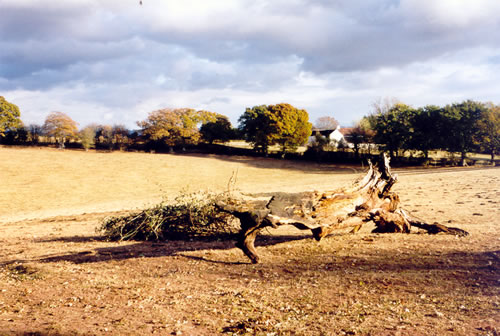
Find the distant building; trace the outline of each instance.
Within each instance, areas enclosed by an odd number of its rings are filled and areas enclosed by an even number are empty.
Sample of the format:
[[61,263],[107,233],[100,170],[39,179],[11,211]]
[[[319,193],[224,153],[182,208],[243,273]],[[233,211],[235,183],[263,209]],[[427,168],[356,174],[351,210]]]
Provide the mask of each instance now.
[[339,129],[340,133],[342,134],[345,141],[350,144],[353,141],[350,141],[352,137],[352,134],[351,134],[354,129],[354,127],[344,127]]
[[336,129],[321,129],[313,127],[312,134],[309,138],[309,143],[313,143],[318,135],[320,135],[328,140],[329,144],[337,149],[340,145],[348,147],[352,147],[352,143],[349,143],[348,138],[353,128],[342,128],[338,125]]

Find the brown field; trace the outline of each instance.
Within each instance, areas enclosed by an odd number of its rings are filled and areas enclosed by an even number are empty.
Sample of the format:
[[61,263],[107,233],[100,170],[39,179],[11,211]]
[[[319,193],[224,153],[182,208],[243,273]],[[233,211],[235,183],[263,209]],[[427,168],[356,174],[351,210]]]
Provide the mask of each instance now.
[[500,331],[500,168],[476,169],[469,168],[396,170],[401,178],[396,186],[405,208],[429,221],[459,227],[471,233],[465,238],[444,235],[410,234],[371,234],[369,226],[354,235],[342,230],[316,243],[307,233],[288,228],[265,232],[256,244],[263,263],[251,265],[232,241],[106,242],[94,230],[106,216],[156,203],[163,198],[171,199],[182,190],[224,190],[231,175],[237,171],[237,188],[247,192],[295,191],[331,189],[347,185],[362,172],[357,168],[242,157],[175,155],[159,155],[140,153],[103,153],[38,149],[0,148],[0,335],[140,335],[154,333],[162,335],[216,335],[498,335]]

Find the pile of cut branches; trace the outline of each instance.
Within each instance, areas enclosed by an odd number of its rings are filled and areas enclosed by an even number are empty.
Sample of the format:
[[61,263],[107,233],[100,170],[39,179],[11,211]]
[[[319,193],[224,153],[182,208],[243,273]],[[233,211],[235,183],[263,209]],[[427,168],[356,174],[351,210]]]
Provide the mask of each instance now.
[[236,226],[232,225],[233,219],[229,213],[220,211],[215,204],[228,197],[226,193],[195,192],[191,193],[183,192],[170,203],[164,202],[150,208],[132,214],[107,218],[97,230],[103,233],[108,240],[142,240],[151,241],[175,239],[204,238],[214,238],[227,237],[234,234],[239,230]]

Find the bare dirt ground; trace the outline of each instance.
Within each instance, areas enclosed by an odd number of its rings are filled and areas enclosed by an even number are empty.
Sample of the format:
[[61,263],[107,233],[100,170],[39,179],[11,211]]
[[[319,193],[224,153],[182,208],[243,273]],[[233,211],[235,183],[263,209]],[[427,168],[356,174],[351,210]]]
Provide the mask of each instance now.
[[445,235],[407,234],[371,234],[369,226],[354,235],[341,230],[317,243],[305,232],[287,228],[265,232],[257,244],[263,264],[251,265],[232,241],[176,241],[159,243],[131,242],[106,242],[95,231],[102,219],[109,215],[155,203],[164,197],[171,198],[185,188],[224,190],[232,173],[238,171],[237,187],[248,192],[321,190],[347,186],[360,172],[358,168],[239,157],[160,155],[138,153],[104,153],[49,150],[0,148],[0,335],[141,335],[145,334],[210,335],[218,334],[283,335],[498,335],[500,328],[500,222],[500,169],[464,169],[400,170],[396,188],[406,209],[430,222],[436,221],[467,230],[471,234],[463,239]]

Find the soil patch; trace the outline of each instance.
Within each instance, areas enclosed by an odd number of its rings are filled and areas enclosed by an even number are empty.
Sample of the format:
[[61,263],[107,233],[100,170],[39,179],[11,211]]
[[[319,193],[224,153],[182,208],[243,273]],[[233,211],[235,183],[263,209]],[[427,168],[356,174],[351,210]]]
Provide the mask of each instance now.
[[[1,148],[0,152],[2,181],[0,202],[3,221],[0,226],[0,335],[91,335],[110,334],[244,335],[498,335],[500,328],[500,228],[500,169],[403,173],[395,187],[405,207],[430,222],[436,221],[470,231],[469,237],[418,234],[371,234],[369,226],[354,235],[342,231],[317,242],[303,232],[287,227],[264,232],[256,244],[263,263],[252,265],[232,241],[106,242],[94,231],[104,217],[121,213],[97,207],[102,203],[117,201],[124,209],[136,199],[152,202],[163,195],[156,183],[164,184],[169,193],[176,193],[186,184],[223,190],[233,171],[238,169],[240,187],[251,192],[298,191],[335,188],[350,182],[357,174],[330,174],[315,164],[309,173],[304,165],[299,170],[284,166],[283,161],[261,160],[262,167],[241,163],[229,163],[216,157],[191,157],[127,153],[92,153],[37,150],[12,150]],[[35,207],[43,216],[15,221],[7,219],[25,216]],[[27,157],[37,156],[42,166],[29,165]],[[48,166],[58,167],[58,174]]]

